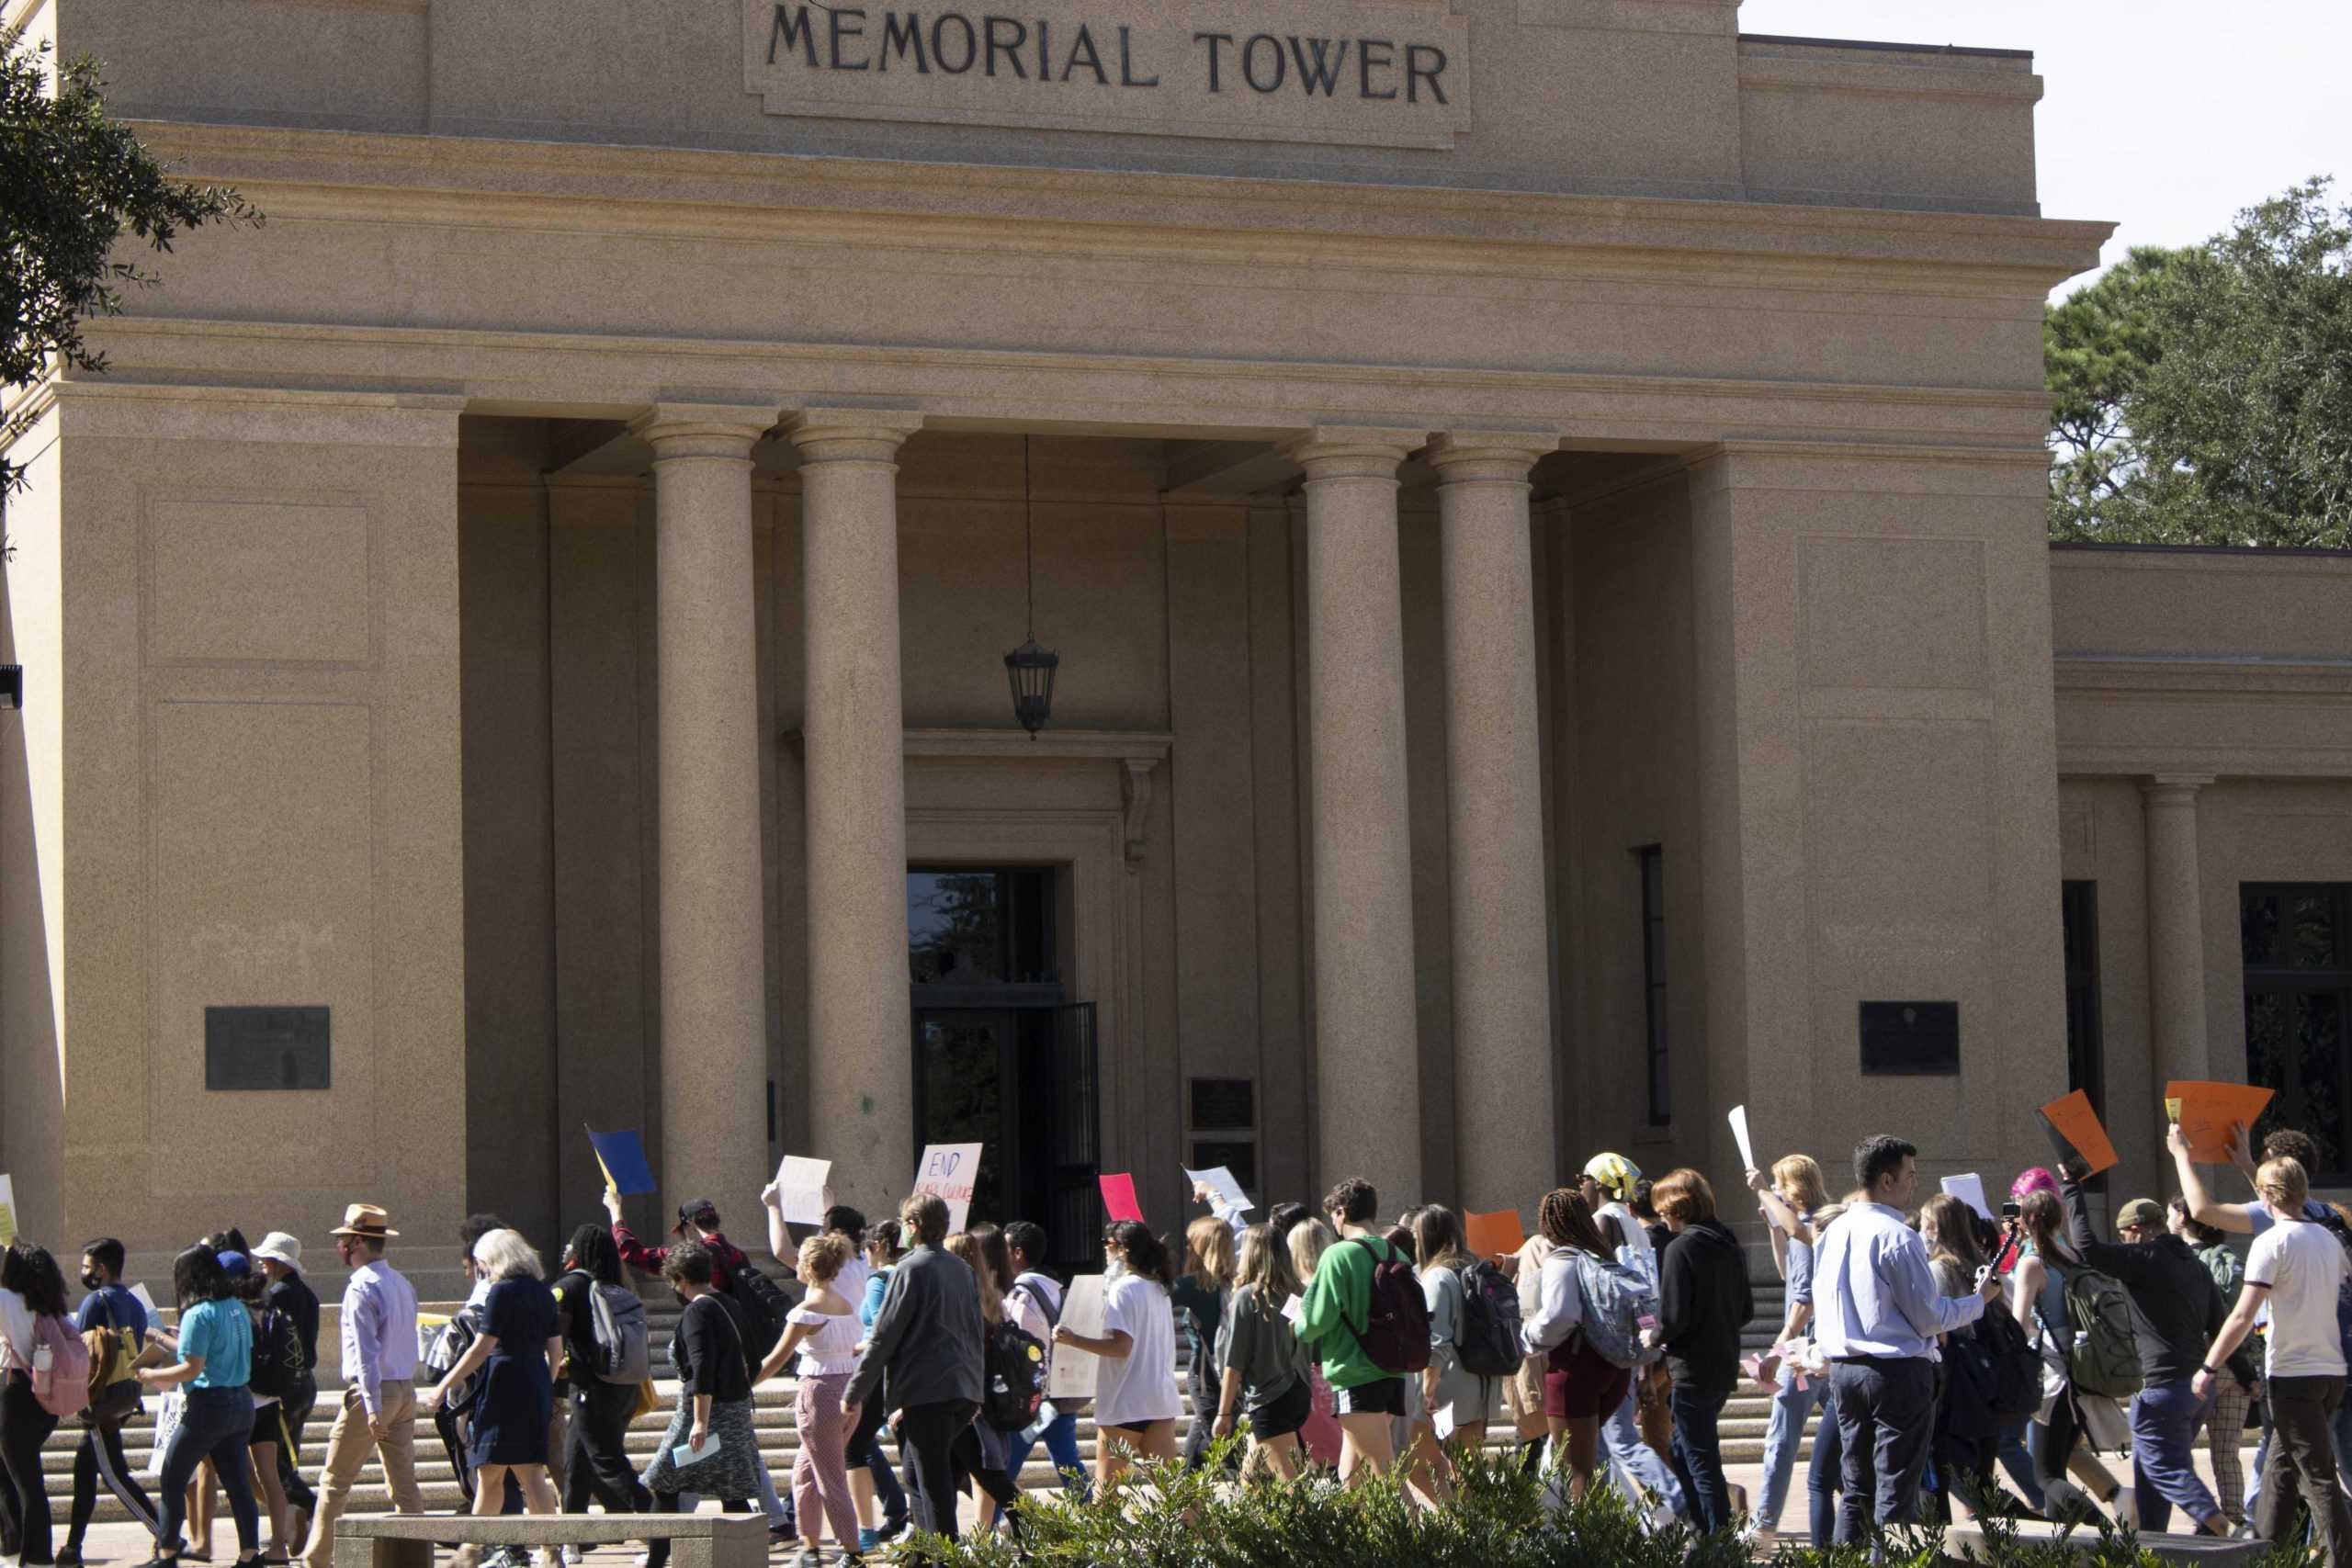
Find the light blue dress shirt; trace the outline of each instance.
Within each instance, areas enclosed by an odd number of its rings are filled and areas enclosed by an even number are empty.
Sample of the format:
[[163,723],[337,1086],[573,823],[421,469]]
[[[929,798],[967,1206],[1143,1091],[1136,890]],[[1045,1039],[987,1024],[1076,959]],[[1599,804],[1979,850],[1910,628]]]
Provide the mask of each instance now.
[[1816,1313],[1815,1336],[1823,1354],[1832,1359],[1858,1357],[1897,1359],[1928,1357],[1937,1337],[1976,1321],[1984,1310],[1982,1295],[1943,1296],[1934,1279],[1924,1243],[1895,1209],[1870,1202],[1854,1202],[1817,1241],[1812,1282]]

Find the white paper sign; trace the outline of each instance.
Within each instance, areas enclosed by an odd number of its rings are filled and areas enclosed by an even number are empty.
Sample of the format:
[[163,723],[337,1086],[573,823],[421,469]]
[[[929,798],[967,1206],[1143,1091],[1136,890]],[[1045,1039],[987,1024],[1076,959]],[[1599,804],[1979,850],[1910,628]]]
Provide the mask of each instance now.
[[1980,1175],[1974,1172],[1942,1178],[1941,1191],[1960,1198],[1986,1221],[1993,1221],[1995,1215],[1988,1203]]
[[0,1247],[10,1245],[17,1239],[17,1232],[12,1180],[8,1175],[0,1173]]
[[152,1321],[157,1315],[159,1311],[152,1295],[143,1283],[134,1283],[130,1288],[130,1292],[140,1304]]
[[1733,1108],[1728,1114],[1728,1119],[1741,1158],[1743,1171],[1758,1168],[1755,1158],[1745,1103]]
[[[1099,1357],[1067,1345],[1056,1345],[1048,1372],[1046,1397],[1057,1402],[1090,1400],[1095,1396]],[[1083,1275],[1073,1279],[1065,1293],[1059,1324],[1078,1334],[1098,1338],[1102,1336],[1105,1307],[1104,1282],[1100,1275]]]
[[825,1207],[823,1193],[829,1182],[831,1161],[786,1155],[782,1161],[775,1178],[782,1217],[789,1223],[820,1226],[823,1223]]
[[912,1188],[913,1193],[934,1195],[947,1202],[951,1232],[965,1230],[984,1147],[983,1143],[951,1145],[929,1145],[923,1152]]
[[1195,1188],[1207,1188],[1223,1212],[1246,1212],[1255,1208],[1228,1168],[1218,1167],[1204,1170],[1184,1169],[1185,1176]]

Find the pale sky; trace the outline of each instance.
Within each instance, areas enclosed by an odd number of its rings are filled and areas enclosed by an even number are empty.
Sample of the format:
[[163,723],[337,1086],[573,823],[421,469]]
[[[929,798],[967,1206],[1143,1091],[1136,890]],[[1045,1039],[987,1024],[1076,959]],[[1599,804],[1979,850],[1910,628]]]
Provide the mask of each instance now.
[[2352,202],[2352,0],[1743,0],[1738,21],[1742,32],[2032,50],[2045,91],[2036,109],[2040,196],[2045,217],[2113,220],[2120,225],[2103,257],[2111,265],[2133,243],[2185,245],[2227,227],[2236,211],[2314,175],[2335,175],[2335,203]]

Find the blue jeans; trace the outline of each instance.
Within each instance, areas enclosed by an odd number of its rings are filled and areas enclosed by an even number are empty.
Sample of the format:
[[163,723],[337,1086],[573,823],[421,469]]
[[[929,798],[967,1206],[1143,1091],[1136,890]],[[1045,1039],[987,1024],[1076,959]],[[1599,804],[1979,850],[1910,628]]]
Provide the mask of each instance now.
[[2044,1495],[2028,1443],[2028,1429],[2034,1425],[2030,1416],[2001,1430],[1997,1453],[1998,1461],[2030,1508],[2040,1514],[2045,1507]]
[[1679,1515],[1688,1512],[1689,1504],[1681,1486],[1666,1460],[1644,1442],[1639,1432],[1635,1393],[1629,1392],[1615,1413],[1603,1422],[1601,1431],[1602,1447],[1609,1458],[1612,1473],[1624,1495],[1638,1508],[1642,1506],[1644,1491],[1655,1493],[1669,1512]]
[[1668,1399],[1674,1423],[1670,1459],[1677,1477],[1691,1504],[1692,1520],[1702,1532],[1711,1533],[1729,1529],[1733,1521],[1729,1486],[1723,1469],[1718,1421],[1731,1390],[1703,1390],[1677,1382]]
[[2167,1529],[2172,1507],[2178,1505],[2200,1527],[2219,1513],[2219,1506],[2193,1466],[2195,1437],[2209,1403],[2192,1393],[2188,1378],[2146,1384],[2131,1403],[2134,1482],[2141,1529],[2158,1532]]
[[1825,1398],[1825,1406],[1816,1428],[1809,1468],[1810,1543],[1815,1550],[1826,1550],[1835,1543],[1842,1473],[1842,1446],[1834,1409]]
[[185,1415],[166,1450],[159,1477],[160,1506],[158,1550],[178,1551],[189,1483],[203,1460],[210,1459],[228,1498],[243,1555],[259,1551],[260,1542],[258,1508],[253,1491],[249,1448],[254,1409],[249,1387],[220,1388],[186,1387]]
[[1842,1495],[1836,1540],[1839,1546],[1867,1541],[1875,1527],[1911,1523],[1917,1518],[1921,1475],[1928,1456],[1934,1421],[1934,1374],[1929,1362],[1918,1358],[1857,1358],[1835,1363],[1830,1384],[1840,1435]]
[[[1050,1413],[1050,1417],[1022,1431],[1010,1441],[1008,1470],[1017,1484],[1028,1459],[1041,1441],[1045,1446],[1056,1470],[1062,1478],[1064,1489],[1082,1498],[1090,1493],[1086,1467],[1079,1450],[1077,1436],[1078,1417],[1074,1413],[1060,1412],[1049,1403],[1040,1406],[1041,1418]],[[1194,1421],[1203,1419],[1196,1406]]]
[[1796,1370],[1784,1364],[1780,1370],[1778,1388],[1771,1409],[1764,1450],[1760,1507],[1757,1519],[1759,1529],[1777,1529],[1792,1483],[1796,1454],[1804,1439],[1805,1425],[1821,1402],[1824,1387],[1822,1380],[1807,1376],[1800,1388]]

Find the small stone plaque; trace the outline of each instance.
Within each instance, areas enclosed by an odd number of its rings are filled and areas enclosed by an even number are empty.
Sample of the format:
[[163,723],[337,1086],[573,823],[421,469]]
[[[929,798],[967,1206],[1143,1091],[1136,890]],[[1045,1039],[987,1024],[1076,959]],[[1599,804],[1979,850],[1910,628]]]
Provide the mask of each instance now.
[[1866,1075],[1924,1076],[1957,1076],[1960,1071],[1959,1003],[1951,1001],[1865,1001],[1860,1004],[1860,1071]]
[[205,1009],[207,1090],[250,1091],[277,1090],[326,1090],[330,1086],[330,1009],[325,1006],[241,1006]]
[[1255,1129],[1254,1081],[1247,1078],[1217,1078],[1197,1077],[1191,1080],[1191,1127],[1195,1133],[1248,1132]]

